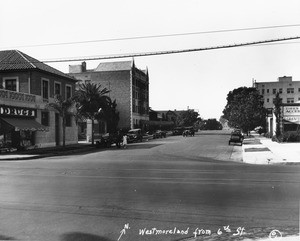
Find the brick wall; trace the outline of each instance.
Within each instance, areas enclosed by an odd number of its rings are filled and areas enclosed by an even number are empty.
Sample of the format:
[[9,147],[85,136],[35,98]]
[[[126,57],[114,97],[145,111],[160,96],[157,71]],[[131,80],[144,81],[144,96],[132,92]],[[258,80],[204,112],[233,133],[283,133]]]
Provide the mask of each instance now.
[[120,114],[120,120],[117,128],[131,128],[131,100],[132,96],[131,91],[131,71],[127,70],[122,71],[117,71],[95,72],[88,72],[90,73],[85,72],[76,74],[69,74],[75,77],[79,80],[91,80],[92,82],[101,84],[102,88],[106,88],[110,90],[109,96],[112,100],[112,101],[116,99],[117,106],[117,110]]

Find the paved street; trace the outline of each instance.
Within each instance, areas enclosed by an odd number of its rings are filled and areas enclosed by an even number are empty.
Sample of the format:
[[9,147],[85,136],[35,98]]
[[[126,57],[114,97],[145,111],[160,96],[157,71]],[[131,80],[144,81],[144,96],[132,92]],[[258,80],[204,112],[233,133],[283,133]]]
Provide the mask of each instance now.
[[[300,177],[300,165],[250,165],[241,162],[241,146],[228,145],[228,135],[207,132],[198,134],[194,137],[173,136],[163,139],[129,145],[127,149],[110,149],[88,154],[30,160],[0,162],[0,239],[9,240],[46,240],[73,241],[84,240],[88,241],[133,240],[177,240],[194,236],[194,230],[199,235],[202,228],[204,233],[199,236],[213,239],[218,230],[224,232],[218,236],[240,234],[242,230],[255,236],[256,232],[266,238],[273,229],[279,230],[283,233],[294,234],[298,232],[299,223]],[[232,232],[226,232],[223,226],[229,226]]]

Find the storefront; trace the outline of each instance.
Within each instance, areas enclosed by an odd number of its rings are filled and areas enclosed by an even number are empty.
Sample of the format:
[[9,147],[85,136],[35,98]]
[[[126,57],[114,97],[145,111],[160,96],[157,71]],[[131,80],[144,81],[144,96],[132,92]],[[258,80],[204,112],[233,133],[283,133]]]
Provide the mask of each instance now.
[[299,132],[300,130],[300,105],[298,104],[292,104],[287,105],[283,105],[283,131],[286,132]]
[[35,136],[37,131],[48,131],[47,127],[44,126],[37,122],[35,119],[37,115],[37,111],[36,109],[20,107],[10,106],[4,105],[0,105],[0,149],[5,150],[10,149],[19,150],[31,148],[35,146]]

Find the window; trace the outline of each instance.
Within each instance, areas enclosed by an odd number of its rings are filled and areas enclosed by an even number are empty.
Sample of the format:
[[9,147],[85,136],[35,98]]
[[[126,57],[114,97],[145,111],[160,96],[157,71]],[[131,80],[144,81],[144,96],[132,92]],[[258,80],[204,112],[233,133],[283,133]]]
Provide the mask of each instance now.
[[265,89],[262,89],[262,95],[264,95],[265,91]]
[[49,112],[41,112],[41,124],[45,126],[49,126]]
[[269,89],[267,89],[267,93],[269,93]]
[[294,88],[287,88],[287,93],[294,93]]
[[287,103],[294,103],[294,98],[287,98]]
[[49,80],[43,79],[42,80],[42,95],[43,99],[48,99],[49,97]]
[[72,87],[70,85],[66,85],[66,99],[68,99],[72,97]]
[[67,115],[66,118],[66,127],[71,127],[72,125],[72,116],[71,115]]
[[57,82],[55,82],[54,87],[54,95],[61,95],[61,83]]
[[279,91],[280,94],[282,94],[282,88],[280,88]]
[[300,88],[298,88],[298,92],[300,92]]
[[273,89],[273,94],[276,94],[276,89]]
[[267,98],[267,102],[269,103],[269,98]]
[[19,91],[19,87],[18,84],[19,86],[18,78],[16,77],[6,77],[8,78],[4,78],[3,81],[3,87],[8,90],[13,91]]

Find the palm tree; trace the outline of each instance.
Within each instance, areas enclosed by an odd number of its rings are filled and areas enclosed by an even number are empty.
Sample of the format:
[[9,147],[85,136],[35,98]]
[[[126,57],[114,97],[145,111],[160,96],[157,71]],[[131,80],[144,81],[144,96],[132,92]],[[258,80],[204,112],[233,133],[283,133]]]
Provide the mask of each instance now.
[[77,107],[78,115],[83,117],[87,119],[91,119],[92,123],[92,145],[94,145],[94,122],[97,117],[99,114],[100,110],[105,107],[107,102],[111,100],[110,99],[106,94],[110,92],[107,88],[102,88],[100,84],[90,83],[83,83],[78,85],[78,89],[75,93],[74,99],[77,103]]
[[70,98],[65,100],[60,95],[56,95],[55,97],[55,101],[53,103],[49,103],[48,106],[49,107],[50,107],[57,111],[62,118],[63,136],[63,147],[65,147],[65,140],[66,134],[65,136],[66,130],[66,119],[68,115],[74,115],[72,111],[72,107],[74,106],[74,102],[73,99]]

